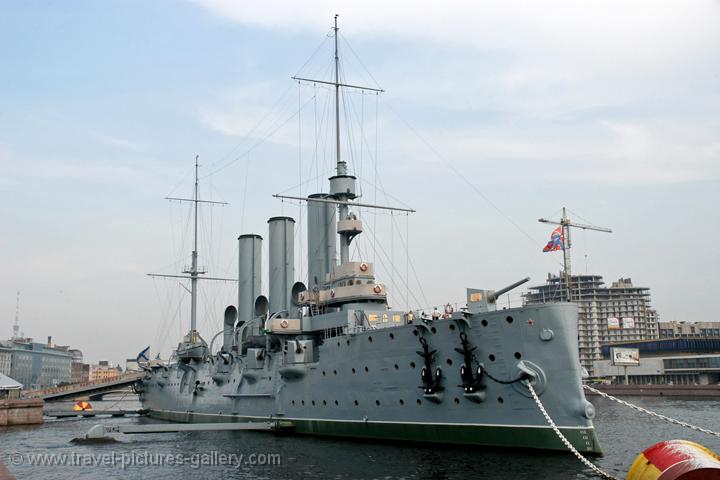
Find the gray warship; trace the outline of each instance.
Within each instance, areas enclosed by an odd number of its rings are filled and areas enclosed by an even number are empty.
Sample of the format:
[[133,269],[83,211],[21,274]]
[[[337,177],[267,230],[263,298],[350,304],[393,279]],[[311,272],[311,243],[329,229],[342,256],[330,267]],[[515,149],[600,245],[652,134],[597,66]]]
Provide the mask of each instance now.
[[268,219],[268,295],[261,291],[263,237],[247,233],[239,236],[238,304],[226,308],[222,329],[207,343],[197,330],[197,284],[204,272],[198,270],[197,231],[197,160],[194,198],[195,240],[191,267],[184,273],[191,281],[191,325],[169,362],[150,362],[143,366],[147,375],[136,387],[149,417],[176,422],[212,422],[283,421],[294,433],[379,440],[440,443],[556,450],[567,450],[540,412],[524,381],[530,382],[562,433],[580,452],[602,453],[593,426],[594,408],[584,397],[578,353],[576,304],[558,303],[498,309],[496,299],[528,278],[500,290],[467,288],[465,306],[455,310],[448,304],[440,316],[389,308],[386,285],[376,277],[373,262],[350,260],[350,243],[363,232],[363,222],[350,210],[357,207],[384,208],[357,202],[356,179],[340,155],[339,98],[340,88],[354,88],[338,81],[337,17],[335,21],[335,78],[333,82],[335,99],[336,170],[327,191],[305,197],[307,212],[307,279],[296,281],[294,252],[295,219],[283,216]]

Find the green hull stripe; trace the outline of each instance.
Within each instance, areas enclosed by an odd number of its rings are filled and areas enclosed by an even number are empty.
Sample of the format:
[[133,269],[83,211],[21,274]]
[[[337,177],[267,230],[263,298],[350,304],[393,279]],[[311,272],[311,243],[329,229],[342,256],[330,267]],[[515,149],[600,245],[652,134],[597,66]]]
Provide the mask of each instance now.
[[[478,426],[443,424],[397,423],[352,422],[291,419],[295,433],[383,440],[488,446],[568,451],[550,427],[544,428],[521,426]],[[175,412],[162,410],[151,410],[148,415],[155,418],[179,422],[224,422],[258,420],[228,415],[207,415],[196,413]],[[593,428],[560,428],[563,434],[579,452],[594,454],[603,454]]]

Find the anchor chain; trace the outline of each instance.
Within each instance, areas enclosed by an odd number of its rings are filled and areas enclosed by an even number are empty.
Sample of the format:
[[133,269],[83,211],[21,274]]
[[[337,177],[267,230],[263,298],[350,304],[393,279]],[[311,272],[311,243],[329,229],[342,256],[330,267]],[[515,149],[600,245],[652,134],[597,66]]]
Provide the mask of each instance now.
[[604,397],[624,405],[653,417],[661,419],[670,423],[715,436],[720,437],[720,433],[677,420],[630,403],[591,387],[587,385],[582,385],[585,389]]
[[562,433],[547,412],[529,380],[525,380],[524,383],[529,390],[535,402],[548,424],[553,430],[561,441],[568,449],[572,453],[587,467],[602,478],[609,480],[621,480],[604,471],[584,457],[570,442]]

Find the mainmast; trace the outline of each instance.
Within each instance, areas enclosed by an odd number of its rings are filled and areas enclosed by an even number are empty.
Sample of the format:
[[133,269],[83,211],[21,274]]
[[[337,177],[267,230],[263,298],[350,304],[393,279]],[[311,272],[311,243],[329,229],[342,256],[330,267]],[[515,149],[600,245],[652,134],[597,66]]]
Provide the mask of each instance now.
[[231,281],[237,281],[237,279],[209,277],[199,277],[207,272],[198,268],[198,207],[200,203],[223,205],[228,205],[224,202],[204,200],[199,199],[199,155],[196,155],[194,167],[195,171],[194,189],[192,198],[165,197],[167,200],[193,203],[193,214],[194,218],[193,231],[193,248],[191,256],[191,266],[185,268],[182,273],[187,275],[153,274],[148,274],[148,276],[170,278],[189,278],[191,282],[191,287],[190,291],[191,297],[190,334],[193,339],[197,330],[197,305],[198,279],[208,280]]
[[196,155],[195,160],[195,172],[194,195],[194,245],[192,253],[191,269],[183,273],[189,273],[191,278],[191,326],[190,331],[195,333],[197,322],[197,290],[198,268],[197,264],[198,250],[197,240],[198,234],[198,161],[199,155]]

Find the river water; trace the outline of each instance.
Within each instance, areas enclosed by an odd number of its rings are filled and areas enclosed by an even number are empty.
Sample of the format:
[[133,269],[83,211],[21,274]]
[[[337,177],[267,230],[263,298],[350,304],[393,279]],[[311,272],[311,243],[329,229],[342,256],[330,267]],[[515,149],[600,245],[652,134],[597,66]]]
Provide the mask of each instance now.
[[[136,478],[169,479],[198,478],[207,479],[287,479],[308,478],[331,479],[426,479],[480,478],[489,480],[526,479],[574,479],[595,478],[572,454],[466,447],[431,446],[397,443],[381,443],[286,435],[282,436],[264,432],[205,432],[135,435],[114,434],[121,443],[98,445],[77,445],[69,442],[72,438],[84,435],[91,426],[99,423],[114,424],[147,421],[136,417],[51,420],[40,426],[0,428],[0,458],[18,479],[113,479]],[[593,459],[599,467],[622,479],[638,453],[659,440],[684,439],[698,442],[720,453],[720,438],[693,431],[652,418],[605,399],[588,397],[597,407],[596,429],[606,455]],[[720,400],[675,399],[648,397],[626,397],[628,401],[665,415],[720,432]],[[136,409],[138,402],[124,400],[119,402],[95,402],[95,408]]]

